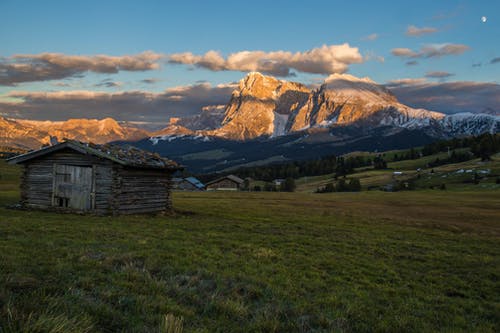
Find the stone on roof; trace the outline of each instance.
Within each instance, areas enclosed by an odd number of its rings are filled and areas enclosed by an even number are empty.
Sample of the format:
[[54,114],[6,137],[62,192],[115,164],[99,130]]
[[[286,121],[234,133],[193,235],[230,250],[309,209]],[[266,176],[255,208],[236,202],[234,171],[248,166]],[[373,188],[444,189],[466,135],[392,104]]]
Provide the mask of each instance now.
[[67,148],[69,148],[84,154],[90,154],[102,158],[108,159],[121,165],[141,168],[164,169],[177,170],[182,168],[175,162],[169,159],[162,157],[158,154],[139,149],[132,146],[124,146],[109,144],[100,145],[91,143],[87,143],[74,140],[67,140],[63,142],[52,146],[46,147],[20,155],[14,157],[8,160],[9,163],[14,164],[22,163],[41,156]]

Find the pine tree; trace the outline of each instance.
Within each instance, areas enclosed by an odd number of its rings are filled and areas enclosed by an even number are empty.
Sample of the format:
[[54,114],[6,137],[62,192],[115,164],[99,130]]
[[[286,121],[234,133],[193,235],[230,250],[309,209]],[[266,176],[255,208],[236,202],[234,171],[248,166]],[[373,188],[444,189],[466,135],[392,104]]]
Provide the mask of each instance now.
[[294,192],[296,188],[295,180],[293,178],[289,177],[285,179],[281,186],[281,190],[287,192]]

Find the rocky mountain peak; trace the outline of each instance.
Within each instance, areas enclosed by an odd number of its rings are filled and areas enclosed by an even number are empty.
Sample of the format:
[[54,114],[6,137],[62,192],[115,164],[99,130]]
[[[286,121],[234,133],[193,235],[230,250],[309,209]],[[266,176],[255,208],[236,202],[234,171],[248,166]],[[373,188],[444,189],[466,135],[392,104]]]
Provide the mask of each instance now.
[[409,124],[416,126],[421,123],[439,119],[445,116],[439,113],[414,109],[399,103],[395,96],[385,87],[368,78],[360,78],[347,74],[334,74],[328,77],[318,89],[312,90],[303,84],[281,80],[255,72],[251,72],[242,79],[238,87],[232,94],[231,99],[226,108],[225,116],[220,127],[205,134],[243,140],[264,136],[278,136],[314,128],[321,128],[357,124],[361,126],[405,126]]
[[308,96],[311,92],[309,88],[299,83],[284,81],[256,72],[251,72],[240,81],[238,88],[234,91],[226,108],[225,114],[221,127],[208,133],[208,135],[221,136],[227,138],[244,140],[245,139],[258,137],[264,135],[275,136],[284,134],[285,126],[289,116],[293,110],[307,101]]
[[358,78],[352,75],[346,74],[332,74],[325,80],[324,89],[331,92],[330,96],[339,98],[342,97],[352,99],[362,100],[365,103],[389,104],[398,103],[396,98],[388,89],[383,86],[378,84],[369,78]]
[[246,76],[239,82],[239,86],[235,93],[240,96],[251,96],[255,98],[264,99],[269,98],[273,98],[273,93],[279,85],[280,81],[272,77],[262,75],[261,73],[255,72],[251,72]]
[[254,98],[265,99],[274,99],[279,98],[280,95],[290,90],[309,91],[309,89],[303,85],[299,83],[280,80],[273,77],[264,75],[258,72],[249,72],[239,83],[238,89],[233,92],[233,96],[250,96]]
[[103,127],[110,128],[115,128],[120,127],[119,123],[114,119],[110,117],[108,117],[99,121],[99,122]]

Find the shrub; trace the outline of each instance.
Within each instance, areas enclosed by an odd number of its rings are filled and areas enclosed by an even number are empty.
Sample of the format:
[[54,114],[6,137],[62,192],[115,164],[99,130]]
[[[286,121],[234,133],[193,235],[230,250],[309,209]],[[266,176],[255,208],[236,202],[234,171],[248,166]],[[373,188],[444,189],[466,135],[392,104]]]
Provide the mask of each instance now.
[[294,192],[296,188],[295,180],[293,178],[289,177],[285,179],[281,186],[281,190],[287,192]]
[[329,183],[324,186],[326,187],[318,188],[316,191],[316,193],[328,193],[335,192],[335,188],[333,183]]
[[266,183],[265,183],[264,187],[264,191],[272,192],[276,191],[276,188],[274,184],[269,182],[268,182]]
[[359,179],[355,178],[352,178],[349,182],[349,183],[348,187],[350,191],[354,191],[355,192],[361,191],[361,185]]
[[336,189],[336,191],[340,192],[344,192],[349,190],[349,188],[345,180],[346,179],[340,179],[337,184]]

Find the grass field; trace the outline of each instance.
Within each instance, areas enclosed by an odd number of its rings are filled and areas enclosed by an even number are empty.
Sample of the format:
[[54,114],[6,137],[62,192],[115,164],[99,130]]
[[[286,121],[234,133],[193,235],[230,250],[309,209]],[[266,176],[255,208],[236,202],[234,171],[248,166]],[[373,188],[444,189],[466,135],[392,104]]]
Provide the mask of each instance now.
[[184,332],[431,332],[498,332],[500,328],[500,190],[428,191],[385,193],[378,191],[355,193],[174,193],[175,214],[171,216],[100,217],[13,210],[4,206],[17,202],[17,169],[0,165],[0,332],[160,332],[166,314],[184,318]]

